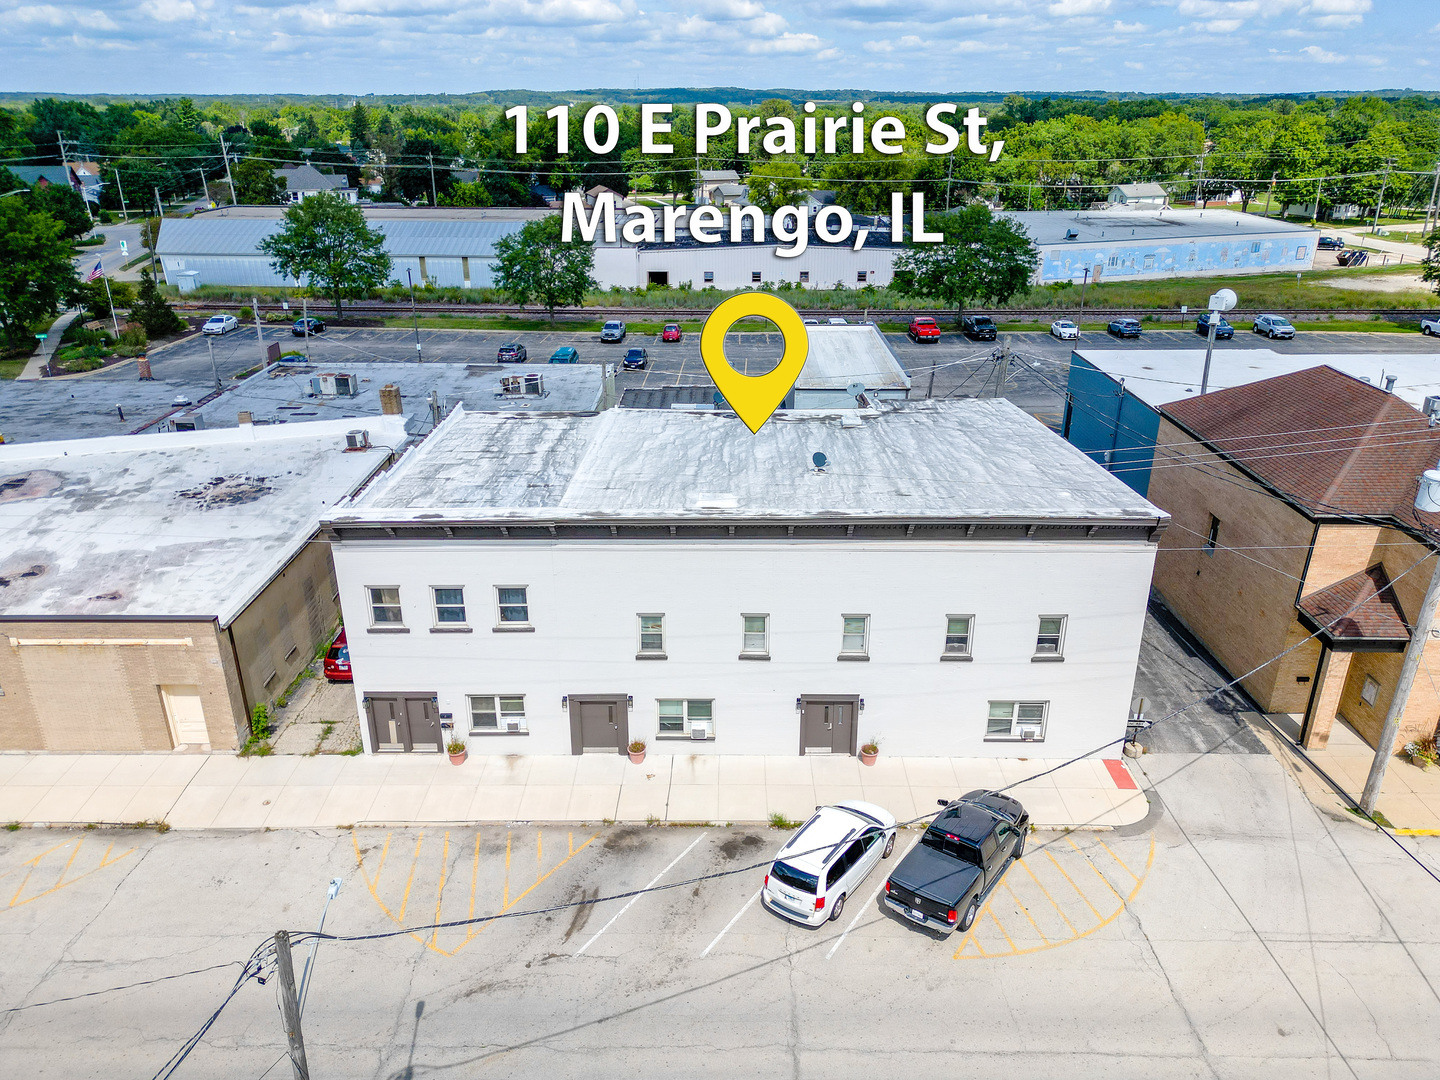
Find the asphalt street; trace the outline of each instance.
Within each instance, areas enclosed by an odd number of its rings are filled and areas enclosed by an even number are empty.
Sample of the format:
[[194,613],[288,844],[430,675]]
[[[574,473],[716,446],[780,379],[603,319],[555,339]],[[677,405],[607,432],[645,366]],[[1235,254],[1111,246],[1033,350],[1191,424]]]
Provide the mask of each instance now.
[[[197,400],[217,387],[234,385],[235,376],[262,363],[267,345],[277,341],[285,349],[308,350],[313,361],[342,370],[346,361],[416,361],[416,335],[413,330],[335,328],[307,341],[293,336],[287,326],[265,326],[259,340],[252,324],[215,339],[191,336],[155,351],[151,358],[155,382],[141,383],[134,364],[118,365],[86,376],[30,383],[0,383],[0,434],[23,441],[125,433],[167,416],[176,397]],[[902,334],[887,335],[887,341],[913,380],[912,397],[993,396],[1005,367],[1004,396],[1056,428],[1060,426],[1071,345],[1040,332],[1002,333],[998,342],[974,342],[948,332],[939,344],[915,344]],[[662,343],[656,335],[632,335],[620,344],[600,344],[598,332],[421,330],[418,335],[423,362],[494,364],[499,345],[514,340],[526,344],[530,366],[543,365],[561,344],[576,347],[582,363],[618,363],[630,347],[645,347],[651,360],[646,370],[620,373],[616,384],[621,394],[630,387],[710,386],[700,355],[698,333],[687,333],[681,343]],[[1268,348],[1292,353],[1397,352],[1440,355],[1440,340],[1415,334],[1300,331],[1294,341],[1270,341],[1244,333],[1216,349]],[[726,353],[733,365],[749,374],[759,374],[773,366],[782,351],[779,334],[730,334]],[[1204,344],[1192,331],[1148,329],[1138,343],[1090,333],[1082,344],[1114,348],[1195,350]],[[1002,365],[996,358],[1008,346],[1011,359]]]
[[[881,904],[884,876],[917,837],[909,831],[846,906],[841,920],[812,931],[784,921],[755,901],[766,862],[787,835],[770,829],[621,827],[595,823],[235,833],[36,829],[0,834],[0,1055],[10,1076],[75,1078],[153,1075],[225,999],[245,958],[279,929],[313,930],[331,877],[344,879],[324,928],[343,939],[321,943],[302,1025],[313,1077],[874,1076],[1335,1077],[1432,1078],[1440,1051],[1430,1033],[1440,1005],[1440,931],[1432,918],[1439,885],[1380,834],[1316,812],[1269,754],[1151,754],[1140,760],[1153,809],[1146,821],[1116,833],[1035,833],[969,933],[942,938],[903,922]],[[265,985],[247,981],[176,1076],[252,1078],[289,1075],[272,968]],[[1440,838],[1402,841],[1433,868]]]

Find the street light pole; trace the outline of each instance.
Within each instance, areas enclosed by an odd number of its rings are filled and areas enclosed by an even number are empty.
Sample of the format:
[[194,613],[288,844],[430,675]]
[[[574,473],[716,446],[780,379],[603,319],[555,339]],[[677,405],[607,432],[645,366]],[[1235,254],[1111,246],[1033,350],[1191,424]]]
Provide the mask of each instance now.
[[1204,395],[1208,390],[1208,380],[1214,343],[1221,312],[1231,310],[1235,307],[1238,299],[1233,290],[1223,289],[1210,297],[1208,303],[1209,309],[1207,317],[1207,346],[1202,374],[1200,394]]
[[1082,289],[1080,297],[1080,302],[1079,315],[1077,319],[1077,334],[1079,331],[1080,325],[1083,321],[1083,316],[1086,288],[1090,274],[1090,266],[1084,268],[1084,276],[1082,280]]
[[222,388],[221,382],[213,351],[213,337],[207,334],[206,340],[215,383],[215,388],[218,393]]
[[410,290],[412,305],[412,319],[414,324],[415,342],[417,353],[417,361],[423,362],[423,357],[420,336],[418,330],[418,313],[416,305],[413,278],[410,270],[407,267],[407,280]]

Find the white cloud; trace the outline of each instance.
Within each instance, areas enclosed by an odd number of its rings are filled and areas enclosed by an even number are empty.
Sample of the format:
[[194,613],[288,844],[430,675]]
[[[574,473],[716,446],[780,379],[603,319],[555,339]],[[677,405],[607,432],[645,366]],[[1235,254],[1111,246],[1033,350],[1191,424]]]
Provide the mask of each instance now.
[[894,51],[894,45],[888,40],[883,39],[881,40],[864,42],[862,48],[868,52],[881,53],[890,53]]
[[1079,16],[1095,15],[1108,11],[1111,5],[1111,0],[1057,0],[1048,6],[1048,10],[1051,15],[1064,18]]
[[1147,25],[1139,22],[1127,23],[1117,19],[1112,26],[1112,31],[1118,33],[1133,34],[1142,32],[1148,29]]
[[1124,62],[1124,67],[1137,71],[1144,70],[1144,64],[1137,62],[1128,61]]
[[1336,64],[1346,62],[1347,56],[1327,51],[1317,45],[1309,45],[1298,51],[1316,63],[1329,64]]
[[172,22],[194,19],[197,11],[195,4],[188,0],[146,0],[138,7],[139,11],[158,21],[165,22]]

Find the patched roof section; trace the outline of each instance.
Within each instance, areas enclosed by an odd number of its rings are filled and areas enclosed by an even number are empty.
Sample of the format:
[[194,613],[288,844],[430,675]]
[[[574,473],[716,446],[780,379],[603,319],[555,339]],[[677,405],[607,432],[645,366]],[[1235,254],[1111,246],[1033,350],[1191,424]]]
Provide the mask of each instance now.
[[1296,606],[1327,637],[1336,641],[1409,641],[1410,628],[1384,568],[1378,565],[1355,574],[1300,600]]

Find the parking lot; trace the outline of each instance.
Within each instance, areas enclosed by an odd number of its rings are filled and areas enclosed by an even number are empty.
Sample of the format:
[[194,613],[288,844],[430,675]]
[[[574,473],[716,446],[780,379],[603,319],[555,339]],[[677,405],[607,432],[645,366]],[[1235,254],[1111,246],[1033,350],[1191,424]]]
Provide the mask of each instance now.
[[[278,928],[313,929],[331,876],[345,879],[325,930],[352,939],[321,944],[303,1026],[313,1075],[398,1078],[434,1075],[601,1076],[855,1075],[885,1068],[952,1075],[1174,1077],[1217,1076],[1432,1076],[1440,1056],[1426,1032],[1438,1006],[1434,884],[1373,831],[1316,813],[1269,755],[1155,754],[1142,759],[1154,801],[1150,819],[1117,833],[1033,833],[1023,859],[1009,868],[971,932],[942,937],[897,918],[879,902],[884,874],[918,837],[907,832],[836,921],[811,930],[781,920],[756,900],[764,867],[787,834],[764,828],[653,828],[574,822],[370,830],[178,833],[29,830],[0,834],[0,944],[7,958],[0,999],[0,1051],[14,1075],[67,1077],[149,1075],[222,1001],[243,957]],[[247,983],[178,1075],[257,1077],[282,1060],[283,1034],[272,988]],[[62,999],[172,975],[183,977],[75,1000]],[[1433,866],[1439,840],[1406,840]]]
[[[215,338],[189,337],[152,354],[153,382],[139,382],[135,364],[123,364],[80,378],[0,384],[0,434],[20,441],[124,433],[157,423],[170,413],[177,395],[196,401],[215,389],[217,373],[222,386],[234,385],[234,377],[263,361],[265,351],[252,326]],[[939,344],[915,344],[903,334],[888,334],[887,341],[913,380],[912,397],[992,396],[1000,384],[1002,349],[1009,347],[1010,359],[1004,363],[1004,396],[1046,422],[1059,427],[1072,344],[1038,332],[1002,333],[997,342],[975,342],[947,332]],[[554,330],[517,332],[420,329],[420,354],[426,362],[493,364],[500,344],[517,340],[526,344],[530,367],[543,364],[561,344],[576,347],[582,363],[619,363],[629,347],[646,348],[651,363],[647,370],[619,373],[617,389],[711,385],[699,353],[699,333],[688,332],[680,343],[662,343],[658,334],[631,335],[621,344],[601,344],[598,332],[573,332],[560,326]],[[263,347],[278,341],[283,349],[308,349],[314,362],[342,370],[347,361],[416,361],[416,336],[414,330],[335,328],[307,341],[292,336],[288,328],[268,326],[263,329]],[[1268,348],[1287,353],[1358,352],[1440,354],[1440,340],[1415,334],[1301,331],[1293,341],[1272,341],[1243,332],[1216,349]],[[754,375],[770,369],[781,353],[779,333],[746,332],[727,337],[727,355],[738,370]],[[1080,344],[1115,349],[1201,349],[1204,341],[1189,329],[1146,330],[1141,339],[1124,341],[1100,333],[1088,332]]]

